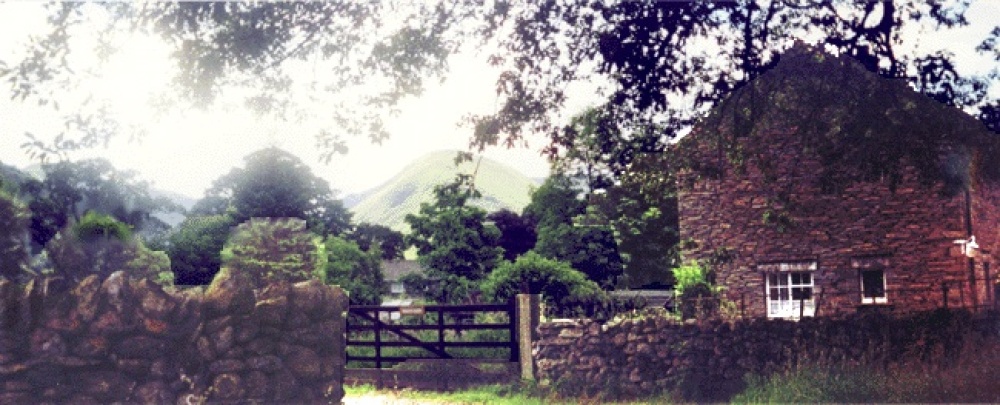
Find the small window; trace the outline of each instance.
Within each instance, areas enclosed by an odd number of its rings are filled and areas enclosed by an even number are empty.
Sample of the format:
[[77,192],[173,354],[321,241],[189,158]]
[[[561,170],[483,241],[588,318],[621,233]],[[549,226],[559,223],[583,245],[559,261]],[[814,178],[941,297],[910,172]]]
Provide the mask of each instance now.
[[860,275],[862,298],[862,304],[881,304],[887,302],[885,278],[885,270],[877,269],[872,270],[861,270]]

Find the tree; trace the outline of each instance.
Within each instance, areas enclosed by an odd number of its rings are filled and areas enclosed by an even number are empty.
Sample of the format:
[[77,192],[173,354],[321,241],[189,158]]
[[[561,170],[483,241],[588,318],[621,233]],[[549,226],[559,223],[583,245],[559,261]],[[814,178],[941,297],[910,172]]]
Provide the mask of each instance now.
[[334,199],[333,193],[326,181],[314,175],[309,168],[297,157],[280,149],[272,147],[253,152],[245,158],[246,168],[236,168],[215,181],[212,187],[198,206],[199,212],[226,212],[232,206],[232,215],[237,222],[243,222],[252,218],[300,218],[306,220],[309,229],[320,234],[342,235],[350,227],[350,214],[339,200]]
[[45,248],[51,261],[55,274],[77,283],[92,274],[104,278],[116,271],[124,271],[134,277],[143,277],[165,285],[172,285],[174,279],[170,270],[169,258],[164,252],[152,251],[143,245],[142,241],[134,236],[128,225],[110,216],[93,212],[87,212],[78,223],[73,222],[58,233]]
[[27,240],[29,220],[30,216],[28,210],[22,203],[5,191],[0,188],[0,276],[8,279],[17,280],[26,275],[28,257]]
[[525,208],[524,215],[536,221],[538,238],[535,251],[546,257],[570,262],[574,268],[583,272],[592,280],[606,288],[611,288],[616,283],[623,272],[623,265],[613,233],[607,226],[584,221],[587,217],[587,203],[579,200],[577,191],[573,187],[571,179],[556,172],[547,179],[545,183],[532,193],[532,200]]
[[[95,146],[106,142],[111,135],[131,130],[108,112],[107,101],[88,99],[92,105],[53,102],[62,95],[61,88],[74,87],[84,78],[71,72],[93,69],[63,57],[71,53],[99,55],[102,62],[112,58],[119,49],[114,33],[130,26],[129,35],[149,35],[160,38],[170,49],[176,71],[174,93],[163,97],[199,107],[211,105],[225,89],[245,89],[243,103],[257,113],[291,117],[310,114],[322,121],[317,136],[326,159],[347,149],[342,134],[357,134],[378,142],[388,136],[380,117],[406,96],[421,93],[426,79],[440,78],[447,69],[447,58],[457,50],[468,27],[462,23],[466,14],[483,8],[464,9],[457,4],[412,2],[359,2],[339,0],[313,3],[281,3],[191,2],[62,4],[49,5],[51,30],[32,39],[26,58],[0,66],[0,76],[11,83],[11,98],[47,106],[63,116],[69,130],[52,143],[29,137],[29,151],[38,156],[58,154],[68,149]],[[304,63],[321,65],[327,75],[317,76],[303,84],[293,72]],[[95,34],[96,41],[70,41],[67,33],[79,28]],[[305,105],[293,102],[288,96],[290,88],[308,92]]]
[[196,201],[189,211],[189,215],[198,216],[210,216],[231,214],[231,203],[230,198],[217,195],[207,195]]
[[571,118],[569,123],[554,135],[546,152],[553,164],[553,170],[577,181],[588,199],[595,193],[603,191],[613,186],[638,153],[660,151],[650,128],[631,131],[623,130],[612,113],[611,106],[590,107],[583,112]]
[[214,215],[212,216],[194,216],[186,218],[169,237],[169,247],[167,251],[171,261],[171,269],[176,277],[176,283],[180,285],[207,285],[212,281],[222,264],[221,253],[234,228],[236,223],[231,217],[224,215]]
[[[673,283],[669,269],[677,265],[678,217],[673,173],[663,150],[649,134],[656,132],[656,128],[642,128],[631,132],[623,130],[611,114],[609,105],[598,108],[591,108],[572,118],[570,122],[553,140],[548,152],[555,172],[571,180],[564,193],[569,194],[571,189],[582,189],[587,207],[583,213],[577,212],[573,221],[591,226],[605,226],[612,231],[624,268],[626,285],[633,287],[652,287],[665,288]],[[551,234],[542,245],[541,251],[567,258],[571,253],[556,253],[548,241],[553,240]],[[554,232],[551,224],[547,231],[561,238],[569,231]],[[592,234],[590,239],[598,241],[607,234]],[[558,222],[567,223],[565,215]]]
[[418,215],[408,214],[405,219],[413,231],[405,237],[408,244],[416,247],[421,265],[425,268],[427,277],[448,286],[440,295],[430,297],[443,302],[458,302],[470,296],[469,286],[481,280],[490,273],[499,261],[503,252],[498,243],[501,235],[497,227],[486,224],[486,213],[482,208],[466,205],[469,199],[479,195],[471,186],[471,177],[461,175],[455,182],[434,187],[434,203],[422,203]]
[[313,240],[313,235],[307,231],[305,220],[293,218],[254,218],[237,226],[234,232],[227,242],[221,254],[223,266],[245,273],[256,286],[261,286],[265,283],[274,281],[291,282],[303,281],[315,277],[317,272],[316,246]]
[[353,230],[348,234],[348,238],[355,243],[363,250],[367,252],[373,249],[377,249],[381,251],[381,258],[384,260],[392,260],[403,259],[404,251],[406,247],[403,234],[385,226],[367,223],[362,223],[355,226]]
[[[58,4],[50,8],[50,31],[34,40],[24,58],[1,67],[0,74],[11,83],[11,97],[42,105],[54,100],[68,84],[80,79],[68,53],[94,54],[76,48],[66,33],[89,20],[100,21],[94,31],[107,34],[125,25],[160,37],[173,48],[181,97],[200,105],[212,102],[225,85],[252,89],[246,101],[260,110],[287,113],[288,98],[281,94],[291,87],[293,63],[305,60],[335,64],[333,79],[310,88],[349,92],[352,83],[386,83],[357,101],[354,97],[334,105],[319,103],[336,130],[321,133],[320,145],[329,152],[345,150],[340,133],[366,133],[375,141],[386,137],[373,110],[389,110],[406,95],[420,93],[425,76],[439,78],[447,69],[447,57],[453,53],[494,41],[497,49],[490,61],[503,69],[497,84],[499,106],[495,115],[468,117],[475,129],[472,147],[518,144],[526,133],[544,133],[554,139],[561,128],[552,121],[565,106],[571,83],[609,81],[608,111],[626,131],[657,125],[659,131],[646,133],[659,146],[687,131],[696,120],[732,92],[774,66],[780,55],[798,40],[808,39],[821,48],[859,60],[865,68],[891,78],[900,78],[927,95],[978,116],[993,131],[1000,130],[1000,101],[992,91],[996,78],[965,77],[957,71],[954,55],[944,50],[911,46],[915,32],[931,35],[967,24],[968,1],[949,4],[910,1],[814,2],[748,0],[703,2],[637,1],[496,2],[487,7],[478,3],[444,2],[406,6],[379,3],[325,2],[316,4],[246,3]],[[49,143],[30,138],[29,149],[38,156],[102,142],[119,127],[96,106],[85,109],[48,103],[65,115],[72,133]],[[1000,30],[995,30],[975,48],[978,52],[995,57]],[[100,40],[93,47],[103,55],[114,49],[112,40]]]
[[74,162],[66,161],[42,166],[45,176],[43,180],[28,179],[20,188],[32,213],[31,224],[32,240],[38,251],[49,242],[56,233],[71,221],[79,223],[84,213],[93,212],[109,215],[125,223],[144,236],[151,237],[164,233],[170,227],[152,214],[159,213],[176,212],[182,210],[180,206],[164,197],[155,197],[151,195],[149,183],[139,178],[135,171],[122,171],[115,169],[111,163],[104,159],[88,159]]
[[489,214],[487,220],[493,221],[494,225],[500,230],[501,234],[499,244],[504,250],[504,260],[513,261],[519,256],[531,250],[535,245],[537,240],[537,236],[535,230],[535,225],[530,219],[505,208]]
[[[547,113],[564,107],[567,83],[605,78],[611,81],[609,101],[613,116],[625,127],[640,128],[655,123],[663,124],[660,143],[682,134],[697,118],[733,90],[741,87],[775,65],[779,55],[795,41],[809,37],[820,47],[856,58],[869,70],[891,78],[903,78],[924,93],[978,114],[986,123],[1000,118],[987,112],[996,111],[997,101],[984,96],[990,80],[962,76],[955,70],[954,55],[935,51],[902,45],[913,37],[901,34],[920,26],[930,34],[966,24],[967,2],[945,5],[938,3],[879,1],[850,3],[816,2],[805,5],[795,1],[729,1],[667,2],[650,1],[537,3],[498,9],[491,19],[500,19],[514,27],[501,38],[496,58],[510,68],[501,75],[498,88],[506,99],[496,116],[478,118],[479,139],[485,144],[507,133],[506,142],[516,141],[525,132],[558,132]],[[978,47],[982,53],[996,52],[996,32]]]
[[385,282],[381,267],[381,255],[377,247],[369,251],[362,250],[356,243],[334,236],[329,236],[324,243],[326,262],[322,271],[327,283],[338,285],[349,293],[351,305],[377,305],[381,303],[381,297],[388,293],[388,287]]
[[675,183],[673,170],[666,154],[650,154],[639,155],[618,178],[617,184],[609,188],[606,193],[594,199],[599,222],[609,224],[614,232],[623,261],[627,285],[633,288],[666,288],[674,284],[671,269],[679,265],[678,245],[679,241],[679,217]]

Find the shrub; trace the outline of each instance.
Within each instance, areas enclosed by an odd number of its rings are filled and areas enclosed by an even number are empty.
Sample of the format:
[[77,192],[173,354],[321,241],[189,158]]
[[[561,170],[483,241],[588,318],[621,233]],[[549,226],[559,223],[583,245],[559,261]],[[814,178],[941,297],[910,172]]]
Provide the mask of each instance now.
[[356,305],[378,305],[381,301],[381,295],[388,293],[381,267],[381,253],[377,247],[369,251],[363,251],[355,242],[332,236],[326,239],[321,250],[322,254],[322,277],[326,283],[337,284],[349,293],[350,303]]
[[709,281],[709,271],[696,262],[690,262],[672,270],[676,283],[674,288],[677,299],[676,307],[679,311],[682,319],[699,318],[708,318],[718,314],[720,307],[719,288],[713,286]]
[[596,283],[588,279],[586,275],[572,268],[569,263],[546,258],[530,250],[513,262],[503,262],[482,284],[482,291],[487,298],[497,301],[506,301],[513,297],[524,289],[527,293],[541,294],[547,306],[563,312],[585,312],[587,304],[596,302],[602,304],[606,303],[609,299]]
[[164,252],[150,250],[138,239],[134,237],[128,226],[109,216],[91,212],[85,215],[79,223],[70,225],[56,234],[46,247],[55,274],[72,281],[79,281],[93,274],[103,278],[116,271],[122,270],[134,277],[144,277],[163,285],[173,285],[173,276],[170,270],[170,260]]
[[177,278],[178,284],[191,285],[206,285],[210,283],[221,267],[221,252],[236,222],[228,215],[212,215],[210,216],[195,216],[186,218],[169,237],[168,253],[170,257],[172,269]]
[[254,218],[239,225],[231,236],[221,254],[223,265],[245,272],[257,286],[270,281],[281,281],[294,282],[306,280],[313,277],[316,269],[316,250],[312,234],[306,230],[306,221],[295,218]]
[[72,228],[74,235],[82,241],[87,242],[91,242],[113,238],[126,243],[132,239],[132,232],[129,226],[108,215],[101,214],[91,211],[86,214],[77,225]]

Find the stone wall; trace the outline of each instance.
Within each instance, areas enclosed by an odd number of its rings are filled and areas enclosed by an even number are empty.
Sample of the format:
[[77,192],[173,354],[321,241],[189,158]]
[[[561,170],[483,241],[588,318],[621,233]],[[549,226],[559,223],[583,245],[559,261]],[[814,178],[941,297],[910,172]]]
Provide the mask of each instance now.
[[0,279],[0,404],[48,402],[97,403],[124,402],[151,403],[243,403],[252,402],[339,403],[343,396],[344,316],[349,301],[342,290],[313,281],[270,285],[256,292],[241,274],[225,268],[206,290],[166,291],[147,280],[133,280],[118,271],[102,281],[93,275],[76,285],[67,285],[56,279],[38,279],[22,287]]
[[995,281],[998,273],[997,262],[1000,257],[1000,184],[981,182],[974,185],[971,193],[973,234],[977,237],[977,243],[981,246],[974,258],[977,277],[992,281],[988,283],[978,283],[979,297],[983,297],[982,302],[996,302]]
[[744,387],[746,374],[764,376],[806,364],[821,365],[865,364],[883,366],[911,360],[942,361],[955,358],[968,336],[986,336],[970,333],[985,324],[974,321],[969,312],[940,310],[904,318],[889,318],[874,314],[857,315],[844,318],[807,318],[797,322],[778,320],[755,319],[733,322],[680,323],[664,316],[653,316],[607,324],[586,320],[562,320],[544,323],[539,328],[539,339],[532,344],[538,379],[543,384],[552,384],[568,395],[595,394],[630,397],[670,391],[687,400],[724,401]]

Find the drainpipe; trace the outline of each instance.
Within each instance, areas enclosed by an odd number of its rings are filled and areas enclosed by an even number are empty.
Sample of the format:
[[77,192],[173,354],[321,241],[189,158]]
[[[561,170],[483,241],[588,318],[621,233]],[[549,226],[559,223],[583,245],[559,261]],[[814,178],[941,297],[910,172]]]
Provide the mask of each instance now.
[[[972,211],[971,191],[970,193],[971,184],[964,189],[965,199],[965,219],[967,235],[967,240],[972,238],[974,232],[972,218]],[[975,265],[975,259],[968,254],[967,262],[969,274],[969,281],[971,297],[974,311],[978,308],[978,298],[976,288]]]

